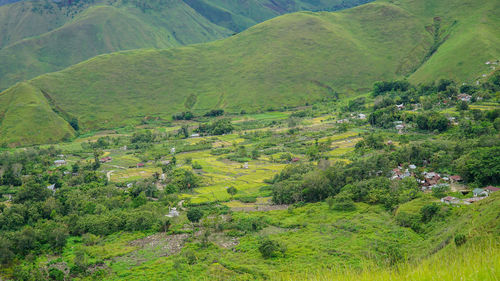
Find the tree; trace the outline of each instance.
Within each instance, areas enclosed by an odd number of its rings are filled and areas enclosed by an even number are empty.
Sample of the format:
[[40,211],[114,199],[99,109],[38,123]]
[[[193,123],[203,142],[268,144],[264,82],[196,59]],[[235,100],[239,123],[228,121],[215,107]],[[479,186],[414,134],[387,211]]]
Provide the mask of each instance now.
[[350,211],[355,209],[355,206],[354,202],[350,196],[345,192],[341,192],[334,197],[334,203],[333,207],[335,210],[344,211]]
[[179,130],[178,134],[184,138],[188,138],[189,136],[189,126],[187,125],[182,125],[182,126]]
[[439,207],[436,203],[431,203],[433,204],[429,204],[422,207],[420,211],[421,213],[422,222],[426,223],[427,222],[431,221],[434,216],[436,215],[440,208]]
[[203,216],[203,212],[198,208],[191,208],[187,213],[187,217],[190,222],[192,223],[193,231],[193,237],[194,235],[195,227],[195,223],[198,223],[199,221]]
[[74,118],[71,119],[69,123],[72,128],[76,131],[80,130],[79,129],[79,124],[78,119],[74,117]]
[[269,238],[265,238],[259,242],[259,251],[264,258],[270,258],[278,256],[280,253],[284,256],[285,253],[287,249],[286,246],[283,245],[276,241],[270,240]]
[[227,193],[231,195],[231,199],[233,199],[233,196],[237,193],[237,189],[236,188],[231,186],[232,187],[227,188]]
[[0,264],[2,264],[6,263],[11,260],[14,256],[14,254],[11,249],[13,248],[13,243],[9,240],[3,237],[0,237]]
[[462,111],[468,110],[469,108],[468,104],[466,103],[468,102],[463,101],[459,101],[457,104],[457,110]]

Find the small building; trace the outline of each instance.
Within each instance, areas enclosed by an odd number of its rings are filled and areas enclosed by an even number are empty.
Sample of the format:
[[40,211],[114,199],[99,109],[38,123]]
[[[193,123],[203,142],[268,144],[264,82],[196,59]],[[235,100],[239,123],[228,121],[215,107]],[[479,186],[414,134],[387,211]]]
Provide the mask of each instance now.
[[136,167],[138,168],[142,168],[146,165],[143,163],[137,163]]
[[492,193],[500,190],[500,188],[497,188],[492,186],[488,186],[483,189],[489,194],[491,194]]
[[248,162],[245,162],[243,166],[243,169],[248,169],[249,167]]
[[170,151],[172,153],[170,154],[175,154],[176,150],[175,147],[172,147]]
[[395,106],[399,109],[397,110],[401,110],[405,108],[404,104],[400,104],[398,105]]
[[413,170],[417,168],[416,165],[411,164],[408,166],[410,170],[411,168]]
[[61,166],[66,165],[66,161],[62,159],[58,160],[55,160],[54,163],[57,167]]
[[473,196],[476,197],[486,197],[490,194],[484,189],[480,188],[477,188],[473,190]]
[[462,181],[462,180],[461,176],[457,175],[453,175],[455,176],[451,176],[448,178],[452,181],[450,182],[458,182]]
[[361,113],[359,115],[358,113],[358,118],[361,119],[366,119],[366,115]]
[[176,207],[172,207],[174,208],[169,209],[169,213],[166,215],[164,216],[172,218],[174,217],[178,217],[179,216],[179,212],[176,209]]
[[53,184],[48,186],[47,185],[47,189],[51,190],[54,194],[56,190],[55,184]]
[[300,158],[296,157],[294,158],[292,158],[291,162],[295,163],[300,161]]
[[472,97],[472,96],[467,94],[461,93],[463,94],[459,94],[457,97],[459,100],[467,102],[471,102],[470,101]]
[[102,163],[106,163],[112,161],[112,157],[108,156],[107,157],[101,158],[100,161]]
[[472,198],[463,199],[463,204],[468,205],[472,204],[473,203],[477,202],[487,197],[474,197]]
[[200,137],[200,134],[198,133],[194,133],[193,135],[192,133],[190,137],[192,138],[196,138]]
[[461,201],[457,198],[451,196],[447,196],[443,198],[442,197],[440,201],[443,203],[448,204],[459,204],[460,202]]
[[125,186],[128,188],[129,188],[133,187],[133,183],[129,183]]

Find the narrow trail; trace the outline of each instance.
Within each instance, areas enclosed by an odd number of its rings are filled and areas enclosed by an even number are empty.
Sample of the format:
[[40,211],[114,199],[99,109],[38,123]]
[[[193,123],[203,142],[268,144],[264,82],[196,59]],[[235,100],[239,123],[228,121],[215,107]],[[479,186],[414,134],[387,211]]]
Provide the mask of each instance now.
[[106,174],[108,182],[112,181],[111,180],[111,174],[115,171],[113,170],[110,171],[106,173],[108,174]]

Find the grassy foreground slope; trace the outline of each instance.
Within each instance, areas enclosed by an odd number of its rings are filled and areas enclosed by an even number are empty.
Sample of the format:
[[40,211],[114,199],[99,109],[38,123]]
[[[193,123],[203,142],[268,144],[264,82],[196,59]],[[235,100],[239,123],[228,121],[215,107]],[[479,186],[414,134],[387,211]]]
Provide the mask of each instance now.
[[[104,129],[136,123],[146,116],[169,118],[172,113],[188,110],[201,113],[217,107],[236,112],[242,110],[253,111],[286,105],[294,106],[330,96],[336,91],[348,93],[369,88],[374,81],[397,79],[407,76],[417,82],[444,78],[452,77],[473,81],[484,68],[484,61],[500,54],[500,50],[481,40],[469,40],[467,44],[461,44],[464,34],[468,34],[469,26],[480,25],[487,21],[497,22],[493,11],[499,11],[497,1],[490,0],[479,3],[471,0],[441,0],[437,1],[401,1],[396,4],[381,1],[334,13],[323,12],[317,13],[305,12],[282,16],[260,24],[242,33],[220,41],[166,50],[141,50],[102,55],[59,72],[41,76],[28,83],[48,93],[58,107],[79,119],[82,130]],[[476,50],[488,50],[488,54],[477,56],[469,51],[472,47]],[[28,126],[37,121],[24,118],[17,121]],[[486,29],[489,35],[498,35],[498,30]],[[6,91],[1,95],[11,95],[15,87]],[[448,51],[451,47],[458,49],[461,53]],[[449,58],[465,62],[459,65]],[[440,72],[440,68],[447,68],[447,72]],[[488,36],[493,43],[498,39]]]

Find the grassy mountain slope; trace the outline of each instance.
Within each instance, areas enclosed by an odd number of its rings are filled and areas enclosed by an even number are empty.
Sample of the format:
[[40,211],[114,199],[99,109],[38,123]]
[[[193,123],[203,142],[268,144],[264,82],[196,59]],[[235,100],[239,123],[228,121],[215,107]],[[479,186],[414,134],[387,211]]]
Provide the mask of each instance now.
[[[0,95],[0,134],[3,140],[9,143],[16,145],[27,143],[53,142],[63,139],[68,139],[74,136],[74,131],[67,121],[55,113],[48,101],[41,91],[26,83],[18,83],[15,88],[11,90],[10,94]],[[23,119],[37,121],[27,128],[25,123],[18,121]]]
[[62,25],[70,19],[66,9],[58,9],[55,3],[50,4],[50,3],[42,8],[39,2],[25,1],[10,5],[0,6],[0,27],[2,31],[0,34],[0,48],[26,38],[39,35],[50,31]]
[[[386,4],[371,4],[343,13],[302,13],[285,16],[263,23],[239,35],[213,43],[166,50],[141,50],[100,56],[61,72],[43,76],[34,80],[33,84],[51,94],[58,105],[79,117],[84,128],[91,129],[119,126],[144,115],[168,118],[172,113],[185,110],[201,112],[220,107],[231,111],[263,109],[274,106],[303,104],[332,94],[332,86],[339,90],[347,90],[370,86],[371,81],[394,78],[401,59],[408,57],[409,47],[430,41],[425,34],[416,35],[420,27],[407,12],[397,7]],[[385,32],[387,27],[400,34],[410,30],[406,35],[392,39],[391,33]],[[188,98],[196,101],[193,105],[187,102]]]
[[234,31],[238,32],[258,23],[283,14],[293,12],[305,10],[306,11],[333,11],[352,7],[372,1],[370,0],[352,0],[348,1],[336,0],[323,0],[315,1],[293,0],[259,0],[241,1],[219,0],[183,0],[199,13],[218,25],[223,26]]
[[128,50],[138,48],[163,48],[211,41],[226,37],[258,23],[284,13],[301,10],[338,9],[354,6],[371,0],[324,0],[315,2],[305,1],[282,1],[261,0],[243,1],[199,0],[122,0],[70,1],[34,0],[14,3],[10,5],[0,6],[0,62],[0,90],[8,88],[17,82],[32,78],[37,75],[62,69],[76,63],[100,54],[121,50]]
[[[62,26],[37,36],[28,38],[9,45],[0,50],[0,88],[6,88],[16,81],[21,81],[45,73],[59,70],[97,55],[116,51],[140,48],[163,48],[213,40],[227,36],[231,31],[217,26],[200,16],[188,6],[182,3],[172,4],[164,9],[146,14],[131,6],[116,7],[112,6],[92,6],[79,13],[71,20]],[[58,7],[53,10],[58,11]]]
[[481,2],[473,1],[447,0],[430,2],[426,5],[412,2],[411,9],[419,10],[426,15],[434,15],[441,18],[441,24],[439,48],[410,78],[414,82],[419,82],[431,80],[441,77],[446,77],[464,81],[470,81],[492,70],[485,67],[485,62],[500,59],[500,21],[498,15],[500,11],[500,1],[485,1]]
[[[471,0],[440,0],[436,1],[402,1],[397,4],[376,2],[335,13],[322,12],[318,13],[304,12],[284,16],[265,22],[235,36],[215,42],[165,50],[141,50],[102,55],[59,72],[41,76],[31,81],[31,85],[50,94],[55,104],[79,120],[83,130],[109,128],[136,123],[145,116],[170,117],[172,113],[188,110],[200,113],[216,108],[224,108],[229,111],[238,112],[243,109],[253,111],[286,105],[299,105],[329,96],[335,91],[350,93],[370,87],[374,81],[396,79],[408,76],[415,82],[451,77],[449,72],[440,72],[440,68],[446,68],[460,79],[474,79],[484,68],[484,57],[475,55],[468,50],[487,50],[494,56],[500,53],[484,41],[470,39],[468,44],[461,44],[470,27],[485,22],[497,22],[494,11],[498,11],[498,4],[492,0],[479,4]],[[461,65],[448,61],[450,57],[459,60],[474,62]],[[22,119],[27,127],[36,120]],[[461,52],[451,53],[449,48],[458,48]],[[486,32],[499,33],[492,28]],[[12,89],[2,95],[12,94]],[[426,73],[433,73],[429,78]]]

